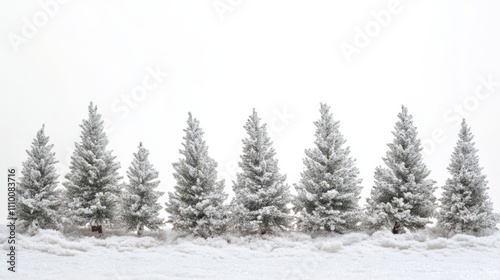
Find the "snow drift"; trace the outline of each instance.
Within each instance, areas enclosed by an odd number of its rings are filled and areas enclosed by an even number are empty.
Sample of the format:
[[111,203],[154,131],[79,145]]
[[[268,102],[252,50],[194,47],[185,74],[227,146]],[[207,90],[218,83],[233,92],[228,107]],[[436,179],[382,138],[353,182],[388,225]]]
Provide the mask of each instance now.
[[[17,273],[8,272],[6,262],[0,269],[0,279],[402,279],[471,279],[500,279],[500,232],[494,232],[490,235],[479,237],[464,235],[456,235],[450,238],[442,238],[431,230],[395,235],[381,230],[373,234],[359,233],[313,237],[300,233],[287,233],[280,236],[227,236],[210,239],[195,238],[189,235],[180,235],[166,229],[157,234],[148,234],[142,237],[117,232],[97,238],[86,233],[73,233],[66,236],[55,230],[41,230],[34,236],[16,235]],[[9,246],[6,241],[6,227],[2,226],[0,232],[0,242],[5,253]]]

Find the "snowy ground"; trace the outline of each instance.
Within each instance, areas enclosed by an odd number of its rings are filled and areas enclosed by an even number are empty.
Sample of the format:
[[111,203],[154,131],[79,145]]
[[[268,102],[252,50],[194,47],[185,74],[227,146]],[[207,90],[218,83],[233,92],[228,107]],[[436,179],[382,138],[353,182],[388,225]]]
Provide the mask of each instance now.
[[[427,231],[395,236],[388,232],[378,232],[371,235],[359,233],[312,238],[306,234],[292,233],[284,237],[227,237],[207,240],[177,235],[168,230],[159,235],[138,238],[134,236],[111,236],[101,239],[89,236],[65,237],[56,231],[44,230],[33,236],[17,235],[17,273],[7,272],[6,254],[0,268],[0,279],[194,279],[471,279],[500,279],[500,232],[484,237],[458,235],[448,239],[438,237]],[[6,241],[7,229],[4,224],[0,231],[0,243],[6,253],[9,246]]]

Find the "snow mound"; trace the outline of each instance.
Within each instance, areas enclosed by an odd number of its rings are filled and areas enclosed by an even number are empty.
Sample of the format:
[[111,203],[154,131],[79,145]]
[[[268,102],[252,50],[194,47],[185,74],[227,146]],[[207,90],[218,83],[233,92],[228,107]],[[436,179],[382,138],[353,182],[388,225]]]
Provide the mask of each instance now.
[[319,249],[326,252],[330,253],[334,253],[340,251],[343,247],[343,246],[342,242],[338,241],[327,241],[319,244]]
[[21,235],[19,238],[19,243],[18,247],[22,250],[28,250],[37,251],[50,254],[61,256],[74,256],[82,252],[86,252],[91,250],[92,246],[85,240],[81,240],[73,241],[66,238],[59,232],[54,230],[40,230],[36,235],[32,236],[25,236]]
[[430,250],[443,249],[447,248],[449,245],[449,243],[447,239],[441,238],[437,238],[439,239],[432,240],[428,242],[426,248]]

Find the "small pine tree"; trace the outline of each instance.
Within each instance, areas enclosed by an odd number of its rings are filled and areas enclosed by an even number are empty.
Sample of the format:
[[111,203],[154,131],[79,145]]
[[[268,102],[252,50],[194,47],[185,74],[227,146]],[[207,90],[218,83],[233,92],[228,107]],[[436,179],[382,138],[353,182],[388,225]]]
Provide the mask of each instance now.
[[223,204],[228,195],[224,191],[224,181],[217,181],[217,163],[208,155],[208,148],[203,138],[204,133],[199,124],[198,120],[193,118],[190,112],[187,122],[188,126],[184,131],[185,133],[183,145],[184,149],[179,151],[183,157],[177,162],[173,164],[175,172],[173,175],[177,183],[174,187],[175,191],[169,193],[169,199],[166,205],[166,210],[170,215],[170,220],[175,230],[191,233],[198,236],[207,237],[222,233],[226,230],[228,219],[227,207]]
[[243,152],[239,166],[243,171],[237,174],[237,181],[232,183],[235,196],[232,202],[232,210],[234,217],[236,230],[246,233],[258,233],[262,234],[278,232],[290,226],[291,218],[287,204],[291,202],[291,197],[288,186],[285,182],[286,176],[280,174],[278,166],[278,160],[274,159],[275,153],[270,138],[268,137],[265,124],[261,125],[255,109],[244,127],[247,131],[248,137],[243,140]]
[[122,218],[128,231],[135,229],[140,236],[145,226],[151,230],[158,230],[164,223],[163,219],[159,218],[159,212],[162,207],[157,201],[164,193],[155,190],[161,182],[158,180],[158,173],[148,159],[149,155],[149,151],[143,147],[142,142],[138,146],[138,152],[134,154],[134,158],[127,172],[129,183],[125,185],[125,193],[124,193]]
[[112,156],[112,152],[107,150],[108,139],[104,131],[104,127],[101,115],[97,113],[97,107],[90,103],[88,120],[83,120],[81,139],[81,143],[75,143],[75,150],[71,158],[70,171],[65,177],[68,180],[62,184],[66,187],[68,218],[74,223],[78,225],[84,225],[89,222],[94,228],[101,230],[103,224],[111,224],[115,217],[116,208],[119,201],[120,191],[118,182],[121,178],[118,173],[120,167],[119,163],[115,162],[116,157]]
[[451,233],[475,233],[479,232],[483,229],[494,229],[500,218],[498,214],[493,213],[493,205],[489,198],[486,176],[482,174],[482,169],[479,165],[479,160],[473,139],[474,137],[464,119],[463,120],[457,144],[451,158],[451,162],[448,168],[451,178],[447,179],[441,199],[441,208],[438,218],[438,225]]
[[32,143],[31,151],[26,151],[28,155],[27,161],[23,162],[22,176],[17,191],[17,213],[21,227],[25,229],[32,227],[46,229],[55,229],[57,225],[58,215],[58,209],[61,204],[60,195],[60,191],[56,189],[58,184],[55,164],[58,162],[55,159],[55,153],[51,151],[54,145],[49,143],[49,137],[45,136],[44,129],[45,125],[41,127]]
[[375,173],[375,185],[372,190],[367,206],[368,216],[367,223],[372,229],[389,228],[394,226],[394,232],[398,233],[400,227],[412,230],[424,228],[430,222],[430,218],[435,215],[436,199],[433,193],[436,189],[434,180],[427,179],[430,172],[423,162],[421,153],[422,149],[420,140],[417,134],[416,128],[413,124],[413,117],[408,114],[407,108],[403,106],[402,112],[398,114],[399,120],[396,124],[393,134],[395,138],[393,142],[388,144],[389,150],[383,160],[388,168],[377,167]]
[[301,175],[300,183],[295,186],[297,193],[295,210],[299,213],[298,228],[307,231],[329,231],[342,232],[356,228],[361,216],[361,211],[358,204],[362,187],[360,185],[359,172],[355,164],[355,160],[349,157],[350,152],[349,147],[344,147],[346,141],[339,130],[339,121],[334,121],[329,107],[325,104],[321,104],[320,110],[321,116],[320,120],[315,122],[317,128],[316,133],[315,148],[304,151],[307,157],[303,160],[305,168]]

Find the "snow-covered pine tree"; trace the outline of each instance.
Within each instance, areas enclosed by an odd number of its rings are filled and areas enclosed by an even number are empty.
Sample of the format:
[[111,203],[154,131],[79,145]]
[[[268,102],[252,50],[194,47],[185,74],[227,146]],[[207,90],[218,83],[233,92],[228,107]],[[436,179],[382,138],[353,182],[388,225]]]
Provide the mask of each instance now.
[[499,221],[500,216],[493,212],[493,206],[488,195],[488,190],[486,176],[482,174],[482,169],[479,164],[479,160],[473,139],[474,137],[464,119],[459,134],[459,139],[452,155],[450,164],[448,170],[451,176],[446,182],[441,199],[441,209],[438,216],[438,225],[451,233],[476,233],[484,229],[493,229]]
[[122,177],[117,173],[121,165],[116,162],[116,157],[112,155],[112,151],[107,151],[108,138],[104,131],[103,119],[101,121],[101,115],[97,113],[97,107],[90,103],[88,108],[89,112],[88,120],[83,120],[82,128],[81,143],[75,143],[75,150],[71,158],[70,171],[65,177],[68,180],[62,184],[66,187],[67,205],[67,217],[75,224],[80,226],[89,223],[93,226],[93,230],[97,230],[101,231],[103,225],[112,224],[116,213],[118,203],[120,199],[120,188],[118,185],[119,181]]
[[48,144],[49,138],[44,131],[45,126],[41,127],[32,143],[31,150],[27,151],[28,159],[23,164],[22,175],[17,190],[17,215],[19,219],[19,223],[23,229],[33,228],[52,229],[56,228],[58,219],[58,209],[61,204],[60,191],[56,189],[58,184],[55,164],[57,163],[54,152],[52,152],[53,144]]
[[356,228],[361,216],[361,211],[358,203],[360,198],[362,180],[358,178],[360,172],[355,165],[355,160],[349,156],[350,152],[349,147],[345,146],[346,141],[339,130],[339,121],[334,121],[330,111],[330,107],[322,103],[320,107],[321,118],[314,123],[317,128],[315,134],[315,147],[304,151],[307,157],[303,160],[305,167],[301,175],[301,180],[295,187],[298,194],[295,201],[295,211],[299,212],[298,225],[299,229],[306,231],[326,231],[343,232]]
[[424,228],[430,222],[430,218],[435,215],[436,199],[433,193],[436,189],[435,181],[427,178],[430,173],[423,161],[421,153],[422,149],[421,142],[418,137],[416,128],[413,124],[413,117],[409,115],[406,107],[402,106],[402,112],[397,115],[399,119],[395,126],[394,141],[388,145],[389,150],[383,160],[387,167],[377,167],[375,173],[375,185],[371,191],[371,196],[368,200],[367,210],[368,214],[367,224],[371,229],[392,228],[394,233],[398,233],[400,227],[411,230]]
[[243,140],[243,152],[239,166],[243,171],[238,173],[236,182],[233,182],[233,188],[235,195],[231,204],[236,229],[244,233],[258,233],[262,234],[278,232],[289,227],[292,220],[286,204],[290,203],[292,198],[289,192],[289,187],[285,182],[286,176],[280,174],[278,166],[278,161],[275,157],[275,151],[272,145],[270,138],[268,137],[265,124],[261,125],[259,117],[254,109],[252,114],[244,127],[247,131],[248,137]]
[[227,206],[223,204],[228,195],[224,192],[224,181],[217,179],[217,163],[208,155],[208,147],[203,139],[204,132],[200,127],[200,122],[189,113],[187,123],[188,127],[184,131],[185,133],[183,145],[184,149],[179,151],[182,156],[179,161],[173,164],[175,172],[173,175],[177,183],[174,187],[175,191],[169,193],[169,199],[166,205],[166,211],[171,215],[169,220],[173,225],[173,229],[194,234],[205,238],[219,234],[226,230],[228,219]]
[[138,152],[134,154],[134,158],[127,172],[129,183],[125,185],[125,191],[123,195],[122,209],[122,218],[125,225],[128,230],[137,230],[137,234],[141,235],[145,226],[151,230],[156,230],[165,223],[159,216],[159,211],[163,208],[157,201],[164,193],[155,190],[161,182],[158,180],[158,173],[149,160],[149,151],[143,147],[142,142],[138,145]]

